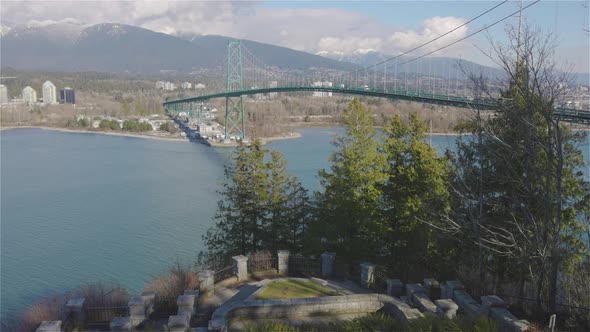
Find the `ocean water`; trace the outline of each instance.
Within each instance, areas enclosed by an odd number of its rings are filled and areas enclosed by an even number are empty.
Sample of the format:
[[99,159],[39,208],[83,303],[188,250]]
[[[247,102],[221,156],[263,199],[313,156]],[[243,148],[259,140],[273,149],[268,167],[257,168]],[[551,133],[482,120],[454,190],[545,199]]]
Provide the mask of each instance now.
[[[223,167],[228,161],[229,149],[215,149],[196,143],[163,141],[92,134],[67,133],[37,129],[20,129],[0,132],[0,211],[0,318],[10,317],[42,296],[62,292],[84,283],[100,281],[116,281],[133,292],[140,292],[148,280],[166,270],[177,260],[189,263],[194,261],[202,247],[202,235],[211,225],[216,206],[218,183],[223,180]],[[303,138],[271,142],[268,147],[282,151],[287,159],[289,170],[311,191],[319,189],[318,170],[329,167],[328,160],[333,136],[344,132],[339,128],[302,129]],[[433,136],[432,143],[441,151],[454,145],[456,136]],[[587,161],[590,153],[588,143],[582,148]]]

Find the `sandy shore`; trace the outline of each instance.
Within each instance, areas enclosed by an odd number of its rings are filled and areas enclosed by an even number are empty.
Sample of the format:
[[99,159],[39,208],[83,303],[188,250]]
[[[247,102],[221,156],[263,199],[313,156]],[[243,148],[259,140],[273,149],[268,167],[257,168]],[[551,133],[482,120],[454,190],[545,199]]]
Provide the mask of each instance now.
[[[95,134],[117,136],[137,138],[160,140],[166,141],[189,142],[191,141],[187,138],[159,136],[124,132],[106,131],[97,131],[77,129],[41,126],[0,126],[0,131],[22,129],[30,128],[74,133]],[[297,132],[294,132],[286,135],[271,137],[261,137],[260,140],[264,145],[276,140],[293,139],[302,137],[301,133]],[[206,141],[216,147],[228,147],[237,146],[237,143],[229,144],[217,143]]]
[[0,131],[9,130],[23,129],[28,128],[48,130],[63,132],[77,133],[106,135],[127,137],[149,139],[169,141],[185,142],[189,142],[189,138],[171,137],[159,136],[151,135],[130,133],[124,132],[96,131],[76,129],[62,128],[57,127],[35,126],[5,126],[0,127]]

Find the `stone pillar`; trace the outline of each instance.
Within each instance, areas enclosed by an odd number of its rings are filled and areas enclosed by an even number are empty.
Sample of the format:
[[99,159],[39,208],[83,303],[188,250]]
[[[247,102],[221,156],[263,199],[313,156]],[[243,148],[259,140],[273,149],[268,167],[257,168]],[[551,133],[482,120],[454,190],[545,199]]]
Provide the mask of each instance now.
[[288,268],[289,258],[290,252],[287,250],[278,250],[277,254],[278,260],[278,273],[281,275],[287,276],[288,274]]
[[374,274],[376,265],[371,263],[364,263],[360,265],[361,272],[360,283],[363,288],[369,288],[373,285],[374,281]]
[[71,299],[66,303],[66,312],[73,320],[74,326],[81,328],[83,328],[85,324],[86,320],[86,313],[84,303],[85,305],[85,298],[77,298]]
[[334,262],[336,255],[336,253],[332,252],[324,252],[321,256],[321,271],[323,278],[327,278],[331,276],[333,272],[333,268]]
[[387,286],[387,295],[393,296],[394,297],[398,297],[398,298],[403,295],[404,291],[404,284],[398,279],[388,279],[386,280]]
[[195,295],[181,295],[177,298],[177,302],[178,310],[177,315],[185,315],[189,317],[189,322],[191,317],[196,314],[195,299]]
[[59,332],[61,331],[61,327],[62,321],[43,321],[40,325],[36,330],[36,332]]
[[243,255],[238,255],[240,256],[236,256],[232,257],[233,261],[234,273],[236,274],[238,281],[246,280],[248,278],[248,274],[247,265],[248,257],[247,257]]
[[204,270],[199,273],[200,287],[200,291],[204,293],[204,292],[213,291],[214,289],[214,285],[215,271],[211,270]]
[[141,296],[135,296],[130,299],[128,303],[130,318],[130,323],[132,328],[139,326],[146,318],[146,307],[144,298]]
[[146,318],[150,318],[149,317],[154,311],[155,299],[157,294],[154,292],[143,292],[141,295],[144,301]]
[[457,311],[459,307],[458,306],[453,300],[449,299],[440,299],[435,301],[436,307],[436,312],[437,314],[446,318],[451,319],[455,318]]

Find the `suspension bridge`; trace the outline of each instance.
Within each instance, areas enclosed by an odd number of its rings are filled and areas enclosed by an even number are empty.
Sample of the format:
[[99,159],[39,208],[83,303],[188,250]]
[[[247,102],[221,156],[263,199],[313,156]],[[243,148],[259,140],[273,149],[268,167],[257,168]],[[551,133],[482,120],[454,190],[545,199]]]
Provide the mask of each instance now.
[[[244,120],[245,96],[268,96],[279,93],[292,92],[308,92],[321,96],[340,94],[384,98],[392,100],[402,100],[426,104],[494,111],[499,109],[498,99],[500,91],[507,89],[499,77],[489,83],[490,90],[484,98],[474,96],[466,76],[464,69],[459,70],[458,65],[435,66],[433,71],[431,59],[426,57],[472,36],[514,15],[514,13],[473,33],[433,51],[411,59],[407,59],[397,56],[377,64],[343,73],[326,71],[312,73],[293,70],[287,71],[267,65],[248,49],[238,40],[229,41],[227,51],[227,65],[225,91],[192,97],[165,101],[162,106],[169,112],[195,112],[205,103],[212,99],[225,98],[224,137],[227,141],[231,137],[247,138]],[[590,111],[564,107],[556,107],[553,111],[553,116],[561,121],[590,125]],[[504,1],[460,26],[401,55],[407,54],[451,33],[461,27],[505,3]],[[528,4],[525,9],[536,3]]]

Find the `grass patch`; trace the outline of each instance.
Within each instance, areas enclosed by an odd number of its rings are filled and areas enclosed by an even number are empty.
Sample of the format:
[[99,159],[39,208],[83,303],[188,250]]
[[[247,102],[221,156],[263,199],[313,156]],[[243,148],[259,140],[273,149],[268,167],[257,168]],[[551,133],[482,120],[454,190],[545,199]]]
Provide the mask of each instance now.
[[302,298],[320,297],[340,295],[340,293],[336,291],[318,284],[314,282],[306,280],[283,280],[279,281],[275,281],[270,283],[258,294],[257,299],[263,300],[268,299],[279,299]]

